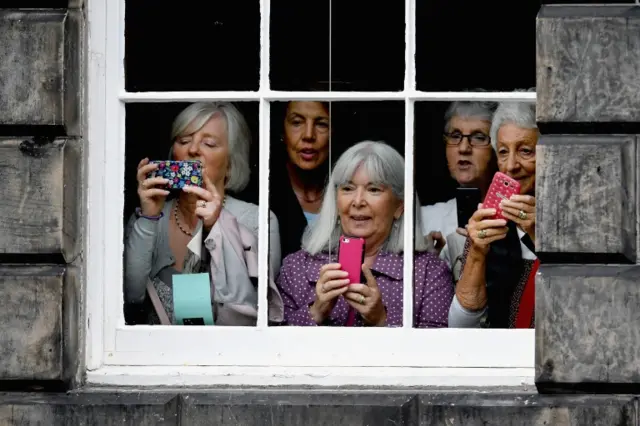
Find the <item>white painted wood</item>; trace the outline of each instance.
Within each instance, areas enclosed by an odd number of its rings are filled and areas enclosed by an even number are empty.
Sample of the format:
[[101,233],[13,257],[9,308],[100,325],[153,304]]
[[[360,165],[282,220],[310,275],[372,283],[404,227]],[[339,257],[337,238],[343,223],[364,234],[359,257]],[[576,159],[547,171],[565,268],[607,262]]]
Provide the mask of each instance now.
[[406,99],[421,101],[454,101],[458,100],[497,101],[504,101],[535,102],[536,96],[535,92],[425,92],[410,90],[391,92],[288,92],[265,90],[254,92],[247,91],[231,92],[131,92],[120,91],[119,98],[122,102],[133,103],[146,103],[213,101],[219,100],[234,101],[258,101],[262,99],[271,101],[308,100],[331,101],[374,101],[395,100],[402,101]]
[[[122,71],[124,56],[121,46],[121,37],[116,37],[114,33],[120,34],[123,27],[122,17],[120,12],[121,2],[107,1],[105,7],[107,31],[105,56],[106,60],[105,98],[106,112],[104,117],[90,117],[90,120],[104,120],[106,124],[103,162],[96,171],[104,178],[104,190],[100,195],[102,199],[100,204],[94,206],[92,210],[100,208],[104,212],[102,225],[103,232],[94,243],[104,245],[104,253],[102,258],[95,261],[103,263],[105,269],[100,282],[103,288],[104,296],[103,328],[105,352],[115,350],[116,328],[124,323],[122,305],[123,296],[122,289],[123,216],[124,194],[124,142],[122,137],[124,133],[124,121],[123,117],[124,105],[120,103],[115,95],[123,88]],[[91,222],[94,217],[90,212],[87,219]],[[91,233],[87,238],[94,239]],[[89,264],[87,269],[91,269],[93,265]]]
[[85,239],[86,263],[93,266],[85,268],[86,298],[85,310],[86,314],[85,339],[86,369],[93,370],[99,368],[102,364],[104,334],[103,330],[104,320],[104,281],[105,269],[104,256],[105,222],[103,205],[104,201],[104,174],[106,123],[104,119],[106,115],[105,101],[106,97],[106,62],[105,58],[106,44],[106,0],[92,0],[87,6],[87,18],[89,22],[88,43],[90,47],[88,51],[87,104],[88,125],[87,136],[88,143],[87,154],[87,210],[85,214],[88,219],[86,231],[89,237]]
[[[413,262],[414,258],[414,205],[415,201],[413,196],[414,192],[414,108],[413,101],[405,96],[405,136],[405,160],[404,183],[405,188],[404,207],[404,222],[403,237],[404,241],[403,266],[403,329],[409,329],[413,327],[414,294],[413,290],[414,276]],[[408,93],[415,89],[415,42],[414,29],[411,25],[411,16],[415,11],[415,0],[405,0],[405,73],[404,92]]]
[[[408,22],[405,90],[401,92],[271,92],[268,83],[269,57],[269,0],[261,0],[261,59],[260,90],[256,92],[151,92],[127,93],[124,89],[124,1],[92,0],[88,6],[89,34],[89,128],[87,268],[87,362],[89,383],[140,386],[181,385],[309,385],[326,386],[349,385],[426,386],[516,386],[533,383],[534,330],[476,330],[462,329],[420,330],[409,328],[266,327],[266,310],[260,309],[258,328],[124,326],[122,307],[123,194],[124,172],[125,104],[132,102],[165,102],[218,100],[260,101],[260,212],[259,297],[262,304],[266,303],[267,252],[264,247],[268,239],[269,101],[293,100],[358,101],[395,100],[405,102],[407,116],[405,145],[407,164],[406,189],[413,191],[413,101],[494,100],[535,101],[535,93],[514,93],[420,92],[415,90],[414,47],[415,1],[408,1],[407,16]],[[413,281],[410,255],[404,271],[405,281]],[[414,221],[413,209],[408,208],[409,223]],[[404,231],[408,241],[413,237],[412,231]],[[407,295],[404,306],[412,306]],[[405,200],[409,208],[414,202]]]
[[408,93],[415,93],[416,87],[416,64],[415,59],[416,47],[415,24],[416,0],[405,0],[405,79],[404,90]]
[[[259,113],[260,129],[259,152],[259,168],[260,172],[259,187],[259,221],[258,262],[259,271],[258,294],[258,318],[257,325],[259,329],[266,329],[268,326],[268,302],[267,295],[268,291],[269,263],[269,217],[270,213],[269,202],[269,181],[270,129],[270,103],[261,99]],[[285,223],[279,226],[286,226]]]
[[[511,369],[431,368],[388,367],[378,368],[331,367],[327,368],[305,367],[250,367],[237,366],[233,367],[107,367],[87,373],[88,385],[129,386],[137,387],[194,386],[208,387],[221,386],[264,387],[269,386],[314,386],[308,393],[323,392],[323,387],[352,386],[375,388],[382,387],[400,388],[417,387],[422,389],[437,387],[509,387],[524,391],[534,391],[534,368]],[[379,389],[362,389],[361,392],[379,392]]]
[[[267,295],[268,291],[269,261],[269,214],[270,210],[269,203],[269,181],[270,135],[270,104],[261,98],[259,114],[259,168],[260,172],[259,187],[259,227],[258,260],[259,275],[258,290],[258,314],[257,327],[265,330],[268,326],[268,302]],[[270,19],[261,19],[261,54],[260,59],[261,63],[259,91],[264,92],[269,90],[270,48]],[[270,5],[270,0],[260,0],[261,17],[269,17]]]
[[413,325],[414,294],[413,290],[414,278],[414,224],[415,226],[414,207],[415,201],[413,196],[415,192],[414,187],[414,102],[407,99],[405,103],[405,182],[404,213],[404,227],[403,231],[404,235],[403,290],[403,326],[408,333]]
[[348,366],[379,367],[388,366],[490,368],[528,368],[534,366],[534,330],[442,329],[364,328],[340,327],[271,327],[265,330],[253,327],[157,326],[128,326],[117,330],[116,350],[105,353],[105,365],[145,365],[186,366],[190,365],[299,366]]

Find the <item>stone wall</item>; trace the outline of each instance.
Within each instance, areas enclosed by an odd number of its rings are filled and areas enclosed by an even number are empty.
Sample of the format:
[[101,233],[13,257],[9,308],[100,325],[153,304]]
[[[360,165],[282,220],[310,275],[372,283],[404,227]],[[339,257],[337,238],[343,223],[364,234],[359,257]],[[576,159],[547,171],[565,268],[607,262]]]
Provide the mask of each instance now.
[[82,373],[83,291],[83,243],[82,239],[84,202],[83,179],[85,118],[83,114],[85,37],[83,11],[76,1],[69,9],[0,9],[0,176],[3,183],[0,207],[0,346],[0,381],[6,387],[69,387],[79,382]]
[[638,135],[640,128],[640,6],[546,6],[540,11],[537,22],[537,116],[543,136],[538,148],[537,189],[538,228],[536,246],[543,264],[536,288],[536,382],[541,392],[575,391],[628,392],[637,390],[640,383],[640,303],[638,255]]
[[[36,7],[40,9],[0,9],[0,175],[4,184],[0,209],[0,355],[0,390],[21,390],[0,395],[0,424],[12,426],[37,424],[120,425],[228,424],[329,425],[639,425],[637,398],[618,394],[637,392],[640,381],[640,301],[638,255],[638,140],[640,116],[640,6],[543,6],[537,21],[537,74],[538,118],[543,135],[538,152],[538,225],[536,246],[543,262],[536,286],[536,382],[539,393],[532,389],[404,389],[217,389],[192,391],[178,390],[92,389],[82,388],[84,312],[83,243],[85,196],[83,181],[86,149],[85,78],[86,27],[82,0],[34,0],[9,3],[17,7]],[[34,390],[61,390],[75,388],[71,393],[41,393]],[[578,392],[598,392],[601,396],[567,395]]]

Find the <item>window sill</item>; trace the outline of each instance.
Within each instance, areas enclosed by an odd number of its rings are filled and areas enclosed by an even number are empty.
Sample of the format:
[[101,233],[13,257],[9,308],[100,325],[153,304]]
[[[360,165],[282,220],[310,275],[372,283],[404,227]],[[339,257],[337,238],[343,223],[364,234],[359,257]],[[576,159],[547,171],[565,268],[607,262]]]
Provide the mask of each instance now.
[[179,387],[190,386],[194,387],[213,386],[252,386],[256,387],[279,386],[305,386],[320,387],[353,386],[364,387],[379,386],[405,388],[424,387],[519,387],[534,387],[534,368],[449,368],[371,367],[246,367],[242,366],[226,367],[216,367],[184,366],[180,367],[158,366],[106,366],[95,370],[87,372],[87,385],[112,386],[159,387],[174,386]]

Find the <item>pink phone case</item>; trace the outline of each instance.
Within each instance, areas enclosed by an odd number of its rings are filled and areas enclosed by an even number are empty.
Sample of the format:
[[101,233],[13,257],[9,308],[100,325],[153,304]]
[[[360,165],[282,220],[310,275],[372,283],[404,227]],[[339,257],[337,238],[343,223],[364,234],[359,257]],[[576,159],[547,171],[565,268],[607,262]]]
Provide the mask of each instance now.
[[350,284],[364,283],[362,269],[362,265],[364,261],[364,254],[365,242],[363,238],[358,238],[342,236],[340,238],[338,257],[338,262],[341,266],[341,269],[349,274],[348,277],[350,281]]
[[508,220],[503,216],[502,211],[499,205],[502,199],[508,199],[513,195],[520,193],[520,186],[519,182],[500,172],[496,172],[483,202],[483,208],[492,208],[496,209],[497,214],[491,218],[494,219],[503,219]]

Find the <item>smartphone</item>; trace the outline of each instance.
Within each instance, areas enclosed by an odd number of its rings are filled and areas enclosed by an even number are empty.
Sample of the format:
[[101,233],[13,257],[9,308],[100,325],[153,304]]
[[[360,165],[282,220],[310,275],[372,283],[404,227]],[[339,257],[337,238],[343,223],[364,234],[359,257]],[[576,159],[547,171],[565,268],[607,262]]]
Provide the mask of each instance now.
[[365,246],[365,242],[363,238],[351,237],[342,235],[340,238],[338,253],[338,263],[340,263],[342,270],[348,273],[349,284],[364,283],[364,275],[362,271],[362,266],[364,262]]
[[203,187],[202,170],[202,163],[199,161],[173,161],[165,160],[163,161],[151,161],[150,164],[158,164],[157,169],[148,174],[147,178],[160,177],[170,180],[166,188],[170,190],[177,190],[181,189],[186,185],[190,185]]
[[458,227],[463,229],[467,225],[471,217],[478,208],[478,205],[482,202],[481,197],[481,192],[479,188],[466,187],[468,188],[459,187],[456,190],[457,218]]
[[502,210],[499,205],[501,200],[508,200],[513,195],[520,194],[520,186],[519,182],[500,172],[496,172],[483,202],[483,208],[491,208],[496,209],[497,214],[491,218],[494,219],[506,219],[503,215]]

